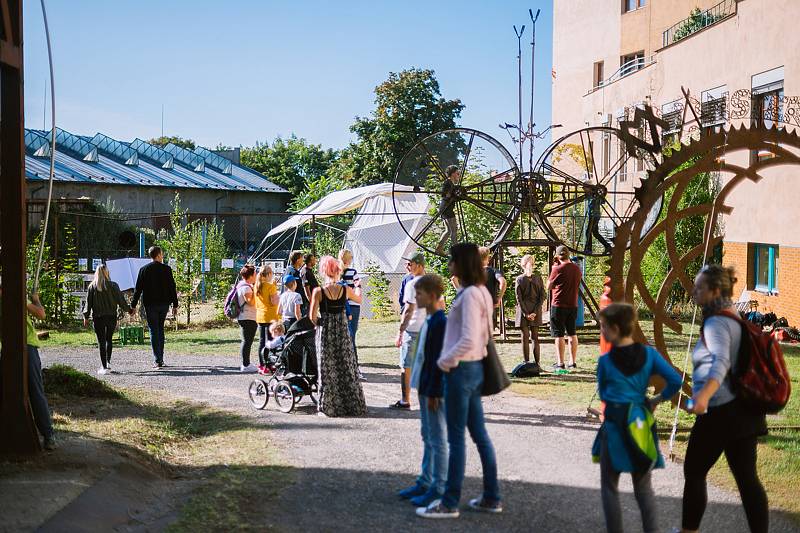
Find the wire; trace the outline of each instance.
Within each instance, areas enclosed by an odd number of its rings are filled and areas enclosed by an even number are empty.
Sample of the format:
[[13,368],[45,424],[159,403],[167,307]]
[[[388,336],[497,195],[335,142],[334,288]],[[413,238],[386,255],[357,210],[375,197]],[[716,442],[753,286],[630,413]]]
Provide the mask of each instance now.
[[[49,28],[45,4],[44,0],[40,0],[44,25],[47,46],[49,67],[51,95],[51,130],[50,163],[48,193],[42,232],[32,292],[36,293],[38,289],[49,220],[51,208],[55,168],[56,140],[56,114],[54,72],[52,53],[52,49]],[[59,238],[56,234],[55,239]]]

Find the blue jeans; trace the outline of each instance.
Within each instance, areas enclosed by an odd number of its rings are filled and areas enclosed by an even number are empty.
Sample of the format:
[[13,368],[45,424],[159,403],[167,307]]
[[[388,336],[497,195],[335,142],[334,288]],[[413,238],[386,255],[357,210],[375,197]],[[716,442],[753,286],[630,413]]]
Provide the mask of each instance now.
[[169,304],[159,304],[145,307],[145,313],[149,331],[152,350],[155,364],[163,364],[165,339],[164,332],[164,325],[169,309]]
[[440,401],[438,409],[433,412],[428,406],[428,397],[420,394],[419,398],[421,422],[421,433],[424,449],[420,475],[417,479],[417,484],[426,487],[440,495],[444,493],[445,485],[447,478],[447,451],[445,439],[446,421],[444,401]]
[[420,332],[414,332],[404,331],[402,338],[402,343],[400,349],[399,362],[399,366],[401,370],[411,369],[412,368],[415,355],[416,342]]
[[356,363],[358,360],[358,356],[356,344],[356,335],[358,328],[360,316],[360,306],[351,304],[350,307],[351,318],[348,322],[348,327],[350,335],[352,342],[354,353],[356,357]]
[[466,462],[465,439],[465,428],[469,429],[470,434],[478,449],[482,465],[483,475],[484,499],[491,503],[499,502],[500,498],[495,451],[485,426],[481,397],[481,392],[483,381],[483,366],[481,361],[463,361],[444,376],[444,392],[449,449],[448,477],[442,503],[449,508],[457,508],[460,500]]

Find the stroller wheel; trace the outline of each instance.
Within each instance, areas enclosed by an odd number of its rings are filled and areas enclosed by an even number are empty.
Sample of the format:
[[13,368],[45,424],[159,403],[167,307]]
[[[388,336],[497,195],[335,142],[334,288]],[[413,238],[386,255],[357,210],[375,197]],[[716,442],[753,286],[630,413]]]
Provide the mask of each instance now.
[[289,413],[293,410],[295,403],[295,395],[290,384],[286,381],[279,381],[275,387],[274,392],[275,400],[280,410],[285,413]]
[[268,386],[262,379],[255,379],[250,384],[248,388],[248,395],[252,405],[255,409],[263,410],[267,405],[269,398]]

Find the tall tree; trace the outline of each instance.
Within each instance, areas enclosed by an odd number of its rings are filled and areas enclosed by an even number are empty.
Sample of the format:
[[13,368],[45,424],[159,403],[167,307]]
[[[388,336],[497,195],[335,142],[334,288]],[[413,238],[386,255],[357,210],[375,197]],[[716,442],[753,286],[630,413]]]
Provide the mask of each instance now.
[[391,72],[387,80],[375,88],[375,110],[367,117],[358,117],[350,129],[359,139],[343,151],[342,155],[334,170],[338,177],[357,184],[369,184],[391,181],[402,156],[422,137],[440,130],[456,127],[456,121],[460,116],[464,106],[459,99],[449,100],[442,97],[439,84],[433,70],[412,68],[398,73]]
[[192,151],[196,148],[196,143],[192,140],[187,138],[187,139],[177,136],[162,136],[157,138],[153,138],[148,141],[151,144],[162,148],[168,144],[172,143],[173,144],[186,149]]
[[241,163],[263,174],[266,178],[290,191],[294,197],[300,196],[306,188],[306,183],[316,181],[321,177],[327,174],[332,164],[337,160],[338,154],[334,149],[324,149],[319,145],[310,144],[306,140],[293,135],[285,140],[280,137],[276,138],[272,143],[258,143],[253,147],[241,149]]

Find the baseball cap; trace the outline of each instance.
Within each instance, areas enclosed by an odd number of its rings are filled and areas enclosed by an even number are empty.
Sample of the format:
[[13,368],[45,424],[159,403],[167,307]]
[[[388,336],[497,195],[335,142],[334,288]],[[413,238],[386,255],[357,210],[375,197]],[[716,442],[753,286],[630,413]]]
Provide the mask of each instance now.
[[299,281],[300,278],[297,277],[291,274],[286,274],[283,278],[283,284],[287,284],[287,283],[295,281]]
[[568,257],[569,255],[569,249],[564,245],[560,245],[556,248],[555,252],[557,256],[562,257]]
[[403,257],[403,259],[409,262],[412,262],[423,266],[426,264],[425,257],[421,252],[418,252],[413,254],[409,257]]

